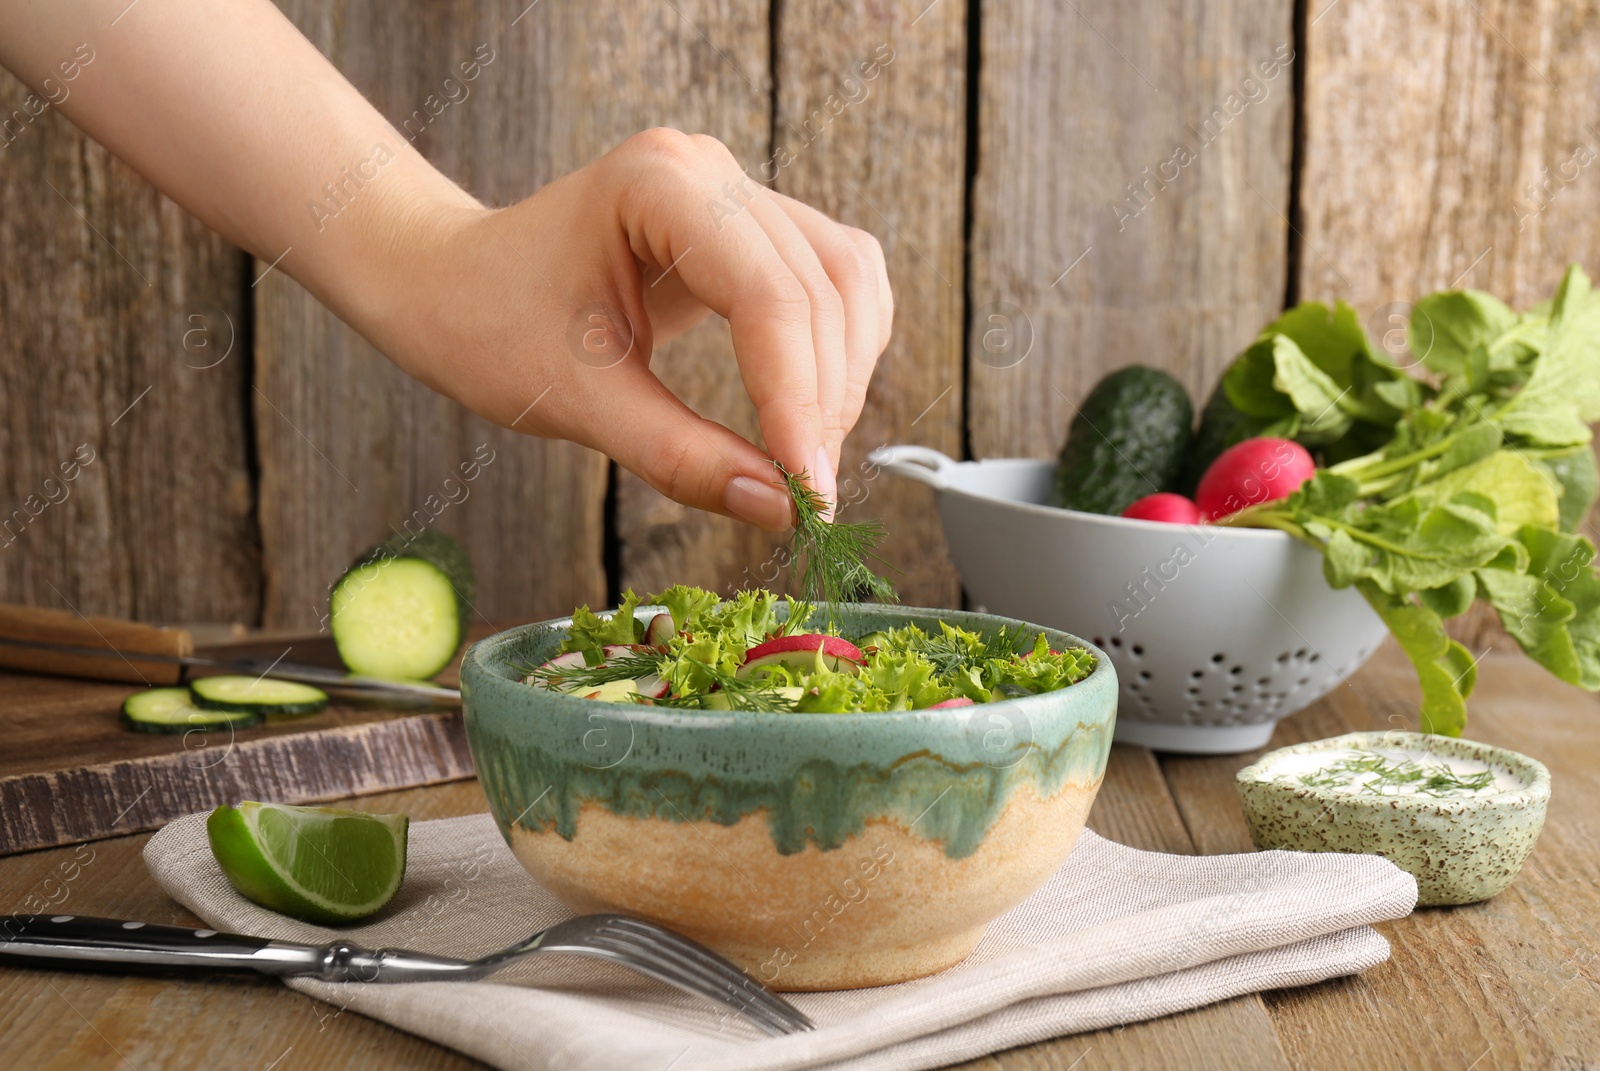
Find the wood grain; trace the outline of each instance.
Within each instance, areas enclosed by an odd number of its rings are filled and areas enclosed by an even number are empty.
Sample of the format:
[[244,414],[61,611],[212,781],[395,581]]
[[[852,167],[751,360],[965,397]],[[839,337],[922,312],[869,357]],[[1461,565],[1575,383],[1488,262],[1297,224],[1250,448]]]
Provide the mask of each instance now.
[[[42,1071],[229,1067],[299,1071],[343,1068],[464,1070],[485,1065],[360,1016],[312,1001],[274,982],[250,979],[219,979],[206,982],[8,969],[0,974],[0,1036],[4,1036],[7,1066]],[[140,856],[147,834],[11,857],[0,863],[0,901],[18,910],[60,910],[173,924],[198,924],[198,920],[165,896],[149,877]],[[364,797],[357,806],[375,812],[404,812],[419,820],[479,812],[486,806],[476,781]]]
[[[150,621],[254,621],[259,608],[259,568],[247,434],[240,404],[247,368],[240,337],[242,254],[205,229],[63,119],[41,96],[0,70],[0,373],[0,599]],[[91,59],[77,78],[97,76]]]
[[[1563,686],[1522,657],[1491,654],[1482,666],[1470,735],[1523,750],[1551,766],[1555,788],[1543,837],[1518,882],[1486,905],[1426,910],[1380,928],[1393,945],[1392,961],[1352,978],[1243,998],[1176,1016],[1009,1050],[962,1065],[975,1071],[1080,1071],[1103,1067],[1332,1069],[1390,1067],[1585,1067],[1600,1059],[1600,935],[1600,859],[1595,814],[1600,812],[1600,700]],[[180,982],[10,970],[0,977],[0,1034],[16,1067],[212,1067],[220,1060],[274,1068],[461,1068],[482,1066],[408,1035],[314,1002],[275,985],[250,982]],[[1231,778],[1253,755],[1189,759],[1117,746],[1090,820],[1098,832],[1149,850],[1214,853],[1251,850]],[[21,910],[65,910],[176,923],[193,922],[147,878],[138,857],[145,835],[0,858],[0,901]],[[1400,655],[1387,647],[1329,699],[1281,724],[1274,746],[1360,728],[1395,724],[1416,685]],[[485,803],[474,781],[361,798],[361,810],[407,812],[416,820],[482,811]]]
[[[1393,945],[1392,962],[1353,978],[1264,995],[1275,1026],[1293,1066],[1308,1069],[1387,1066],[1510,1067],[1586,1066],[1600,1054],[1600,937],[1591,921],[1600,915],[1600,865],[1594,849],[1593,816],[1600,801],[1598,699],[1553,681],[1539,667],[1521,656],[1490,654],[1480,666],[1479,687],[1471,704],[1468,737],[1521,750],[1550,765],[1554,787],[1544,833],[1522,874],[1510,889],[1487,903],[1447,909],[1422,909],[1409,918],[1379,927]],[[1416,686],[1413,671],[1390,643],[1348,685],[1307,711],[1280,724],[1271,747],[1366,729],[1415,728]],[[1205,853],[1247,851],[1252,848],[1231,778],[1256,755],[1162,758],[1162,770],[1199,849]]]
[[[1600,200],[1600,107],[1588,89],[1600,75],[1600,14],[1590,5],[1553,0],[1496,0],[1463,4],[1442,0],[1396,5],[1374,0],[1313,1],[1308,30],[1309,73],[1305,97],[1306,134],[1302,191],[1304,248],[1298,265],[1301,298],[1350,301],[1403,363],[1414,363],[1401,330],[1415,299],[1437,288],[1470,287],[1489,291],[1520,308],[1549,298],[1569,262],[1600,270],[1600,234],[1592,225]],[[1489,609],[1481,605],[1451,624],[1451,631],[1476,652],[1489,645],[1513,647]]]
[[[0,754],[0,855],[156,828],[175,817],[248,798],[287,803],[319,802],[390,789],[473,777],[474,769],[459,710],[397,709],[380,701],[339,698],[319,715],[281,720],[233,732],[168,734],[132,733],[117,720],[121,704],[133,689],[127,686],[0,671],[0,732],[7,742]],[[267,646],[247,645],[204,652],[221,657],[265,656],[318,665],[337,665],[330,641],[300,639]]]
[[[668,4],[652,0],[609,0],[561,15],[572,38],[585,40],[586,47],[558,57],[549,85],[559,88],[563,104],[552,109],[563,117],[562,166],[574,169],[639,131],[660,125],[718,137],[739,162],[753,165],[764,157],[768,146],[771,87],[767,3],[708,0]],[[685,507],[664,497],[628,471],[617,470],[616,529],[621,587],[650,593],[681,582],[724,592],[757,583],[745,576],[770,555],[773,537],[739,522]],[[759,428],[739,375],[726,321],[716,316],[652,353],[651,368],[667,387],[697,412],[759,443]],[[626,33],[594,35],[585,28],[589,19],[628,28]],[[574,93],[593,103],[587,113],[568,112],[564,103]]]
[[904,603],[925,606],[959,606],[960,588],[940,527],[933,521],[932,491],[915,481],[884,478],[864,457],[881,444],[916,443],[961,456],[965,385],[962,371],[967,9],[961,2],[876,4],[789,0],[778,9],[777,96],[771,155],[775,188],[879,238],[896,300],[894,337],[877,367],[861,418],[846,445],[840,469],[841,499],[852,513],[882,519],[888,534],[882,553]]
[[1224,364],[1282,307],[1286,266],[1292,71],[1279,61],[1293,50],[1292,5],[1278,0],[1170,4],[1142,0],[1113,6],[992,3],[983,5],[978,170],[974,189],[969,350],[971,448],[976,457],[1050,456],[1058,451],[1075,406],[1105,372],[1134,362],[1154,365],[1175,374],[1197,398],[1206,396]]
[[[605,461],[576,445],[534,439],[499,429],[412,381],[281,273],[270,272],[257,289],[257,374],[253,399],[259,435],[262,534],[266,567],[264,624],[318,626],[326,610],[327,587],[365,546],[407,528],[435,527],[461,538],[478,569],[478,619],[535,619],[563,614],[579,603],[604,604],[603,517]],[[515,201],[563,171],[569,155],[561,140],[584,109],[577,99],[559,122],[551,116],[551,95],[562,85],[556,57],[584,49],[577,27],[556,14],[557,5],[536,6],[512,27],[524,3],[427,4],[401,17],[377,0],[347,0],[331,4],[294,1],[282,5],[291,18],[374,103],[448,173],[491,202]],[[447,78],[483,44],[495,52],[461,101],[432,116]],[[476,481],[462,482],[460,465],[486,460]],[[452,504],[446,478],[467,494]],[[435,519],[428,500],[445,503]]]

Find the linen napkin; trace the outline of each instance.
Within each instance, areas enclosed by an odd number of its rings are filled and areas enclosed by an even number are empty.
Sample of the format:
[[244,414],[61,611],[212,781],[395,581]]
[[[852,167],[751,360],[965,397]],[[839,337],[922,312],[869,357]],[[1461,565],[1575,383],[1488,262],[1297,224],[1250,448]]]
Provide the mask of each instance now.
[[[570,955],[537,955],[484,981],[470,983],[340,984],[292,978],[286,984],[319,1000],[375,1018],[510,1071],[786,1071],[803,1068],[897,1071],[937,1067],[1043,1039],[1165,1015],[1254,991],[1309,983],[1358,972],[1388,959],[1389,945],[1369,924],[1406,916],[1415,904],[1413,877],[1378,856],[1265,852],[1244,855],[1188,857],[1136,851],[1085,832],[1068,861],[1046,886],[995,923],[967,961],[928,979],[871,989],[786,995],[820,1027],[804,1034],[770,1039],[732,1013],[617,966]],[[164,890],[216,929],[318,944],[332,940],[474,957],[509,945],[571,914],[526,875],[487,814],[412,824],[406,876],[396,900],[369,922],[336,930],[302,923],[259,907],[235,892],[210,855],[203,814],[170,822],[145,847],[145,863]]]

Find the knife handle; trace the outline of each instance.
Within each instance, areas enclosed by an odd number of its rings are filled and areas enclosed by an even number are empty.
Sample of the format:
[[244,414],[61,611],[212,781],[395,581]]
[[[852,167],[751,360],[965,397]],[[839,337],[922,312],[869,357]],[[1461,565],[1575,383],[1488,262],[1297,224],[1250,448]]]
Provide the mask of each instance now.
[[[0,636],[28,641],[105,649],[124,653],[185,657],[193,654],[193,640],[186,629],[166,628],[112,618],[86,616],[70,611],[38,607],[0,604]],[[129,658],[87,656],[0,643],[0,667],[72,677],[162,685],[179,683],[184,667]]]

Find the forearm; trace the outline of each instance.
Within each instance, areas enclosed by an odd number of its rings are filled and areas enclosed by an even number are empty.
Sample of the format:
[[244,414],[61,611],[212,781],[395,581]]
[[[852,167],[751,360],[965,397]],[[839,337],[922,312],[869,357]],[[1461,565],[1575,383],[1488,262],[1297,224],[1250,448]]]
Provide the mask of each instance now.
[[[481,208],[427,162],[267,0],[146,0],[129,9],[128,0],[0,0],[0,61],[77,124],[207,225],[298,280],[356,327],[378,335],[397,291],[395,273],[407,270],[405,253],[435,220]],[[84,56],[83,45],[93,54],[68,83],[59,65]]]

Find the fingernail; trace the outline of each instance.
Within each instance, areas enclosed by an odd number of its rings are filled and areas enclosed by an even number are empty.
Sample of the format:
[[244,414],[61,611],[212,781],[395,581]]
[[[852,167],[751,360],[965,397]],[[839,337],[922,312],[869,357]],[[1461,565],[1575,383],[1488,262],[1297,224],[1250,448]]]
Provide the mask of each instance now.
[[823,520],[832,520],[837,499],[837,478],[833,464],[826,446],[818,446],[815,465],[812,471],[815,488],[828,505],[823,515]]
[[789,528],[792,518],[792,503],[784,490],[771,483],[746,476],[737,476],[730,481],[725,491],[724,506],[729,513],[761,528],[777,531]]

